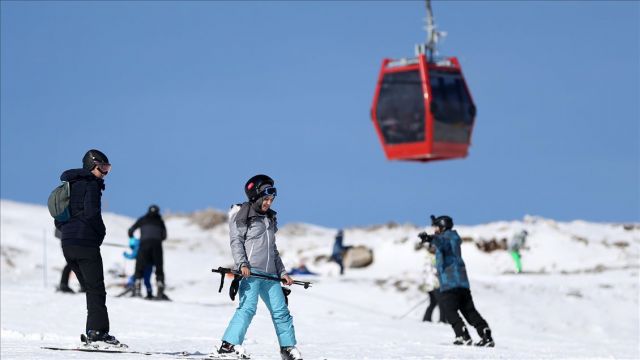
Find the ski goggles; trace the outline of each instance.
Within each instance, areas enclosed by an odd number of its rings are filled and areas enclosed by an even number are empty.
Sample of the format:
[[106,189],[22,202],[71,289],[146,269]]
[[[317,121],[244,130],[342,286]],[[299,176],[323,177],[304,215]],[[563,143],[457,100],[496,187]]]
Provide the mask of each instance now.
[[259,197],[269,196],[273,196],[273,197],[277,196],[277,189],[274,187],[267,187],[259,193]]
[[94,162],[95,166],[99,169],[100,172],[104,174],[110,172],[112,168],[112,165],[107,163],[104,163]]

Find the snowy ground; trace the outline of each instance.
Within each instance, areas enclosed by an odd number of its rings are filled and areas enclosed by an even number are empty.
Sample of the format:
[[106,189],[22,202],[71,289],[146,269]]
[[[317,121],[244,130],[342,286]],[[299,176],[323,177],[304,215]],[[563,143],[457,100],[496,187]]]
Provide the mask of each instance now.
[[[474,239],[506,237],[524,227],[530,231],[529,248],[522,254],[526,274],[511,274],[511,259],[505,251],[480,252],[472,242],[463,243],[463,252],[468,268],[476,306],[492,327],[497,347],[492,349],[450,346],[453,334],[449,326],[420,322],[426,304],[399,318],[427,296],[417,290],[421,282],[424,254],[413,250],[415,235],[420,229],[410,225],[346,229],[345,243],[366,245],[374,249],[375,262],[366,269],[348,269],[344,277],[337,276],[337,265],[313,262],[316,256],[329,253],[335,230],[304,224],[291,224],[280,230],[278,243],[288,267],[304,260],[309,267],[322,275],[307,278],[315,283],[311,289],[293,288],[290,303],[300,348],[306,359],[325,359],[536,358],[640,358],[639,274],[640,227],[580,222],[560,223],[546,219],[529,217],[517,222],[502,222],[470,227],[459,226],[460,235]],[[108,296],[107,301],[113,334],[136,350],[146,351],[207,353],[213,350],[237,304],[229,300],[226,286],[222,294],[217,293],[219,276],[210,272],[210,268],[230,264],[227,231],[223,225],[204,232],[185,217],[168,220],[169,238],[164,246],[167,280],[173,302],[151,302],[140,299],[115,298],[122,280],[107,273]],[[109,354],[43,351],[42,346],[73,346],[85,327],[85,296],[60,294],[53,291],[64,261],[45,207],[2,200],[0,204],[1,226],[1,359],[37,359],[41,358],[108,359],[116,356]],[[276,338],[266,309],[261,303],[244,345],[255,359],[279,359]],[[126,244],[126,230],[134,220],[113,214],[105,214],[108,234],[105,243]],[[132,272],[133,263],[122,258],[123,247],[102,246],[105,270]],[[140,358],[144,355],[118,354],[121,359]]]

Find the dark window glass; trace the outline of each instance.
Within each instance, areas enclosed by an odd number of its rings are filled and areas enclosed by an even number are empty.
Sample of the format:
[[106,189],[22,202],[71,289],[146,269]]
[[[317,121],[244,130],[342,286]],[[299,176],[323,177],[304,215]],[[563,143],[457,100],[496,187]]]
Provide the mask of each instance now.
[[385,143],[390,144],[395,144],[417,142],[421,142],[425,140],[425,114],[424,99],[419,71],[409,71],[385,74],[383,78],[378,99],[376,112],[377,120],[384,137]]
[[434,117],[434,142],[469,143],[472,128],[475,115],[475,108],[467,91],[461,74],[434,70],[429,70],[429,78],[432,92],[431,105],[431,111]]

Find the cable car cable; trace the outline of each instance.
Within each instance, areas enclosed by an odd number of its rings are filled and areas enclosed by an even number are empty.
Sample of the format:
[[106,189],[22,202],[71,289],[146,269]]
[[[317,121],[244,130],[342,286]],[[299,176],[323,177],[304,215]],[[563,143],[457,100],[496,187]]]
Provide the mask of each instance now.
[[424,44],[420,44],[416,45],[416,56],[421,54],[425,54],[429,62],[435,62],[435,56],[437,53],[436,47],[438,42],[448,34],[443,31],[436,31],[437,26],[435,24],[435,17],[434,17],[431,5],[431,0],[425,0],[427,13],[425,29],[427,33],[427,42]]

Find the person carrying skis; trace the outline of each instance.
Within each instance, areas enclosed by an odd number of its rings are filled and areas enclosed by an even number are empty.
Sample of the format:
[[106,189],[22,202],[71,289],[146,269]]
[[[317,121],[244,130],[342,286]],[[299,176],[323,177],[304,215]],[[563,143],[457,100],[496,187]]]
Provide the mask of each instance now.
[[230,212],[230,245],[236,269],[243,275],[239,285],[239,304],[224,333],[221,346],[212,356],[216,358],[250,358],[241,345],[257,308],[258,297],[262,298],[270,312],[278,339],[282,360],[297,360],[302,359],[301,353],[295,346],[297,342],[292,317],[287,306],[281,285],[277,282],[250,276],[254,273],[281,278],[286,285],[291,285],[294,280],[288,275],[278,252],[275,235],[277,231],[276,213],[271,206],[277,194],[273,179],[265,175],[255,175],[247,181],[244,188],[248,201],[240,205],[235,205]]
[[55,225],[62,233],[61,238],[63,253],[73,272],[77,274],[82,286],[86,289],[86,304],[87,310],[86,333],[87,339],[92,342],[98,341],[113,345],[121,344],[116,338],[109,334],[110,327],[106,303],[106,293],[104,279],[103,263],[100,248],[106,233],[106,229],[101,214],[101,202],[102,192],[105,188],[104,179],[112,168],[106,155],[98,150],[93,149],[86,152],[82,161],[83,167],[79,169],[71,169],[62,173],[60,180],[70,182],[70,197],[69,201],[70,219],[63,222],[55,220]]
[[165,224],[160,214],[160,208],[156,205],[150,205],[146,214],[138,219],[128,230],[128,236],[133,238],[135,230],[140,229],[140,246],[136,260],[135,279],[134,288],[132,296],[141,296],[141,283],[144,276],[145,269],[149,266],[155,267],[157,294],[156,298],[160,300],[170,300],[164,292],[165,290],[163,263],[163,251],[162,242],[167,238],[167,233]]
[[466,267],[461,255],[461,238],[453,228],[453,219],[447,215],[436,217],[431,214],[431,223],[436,235],[428,235],[425,231],[418,234],[423,243],[428,243],[436,248],[436,263],[440,284],[440,307],[444,311],[446,320],[452,325],[456,337],[454,341],[454,345],[471,345],[472,341],[464,322],[458,314],[458,310],[470,324],[475,327],[481,339],[474,345],[479,346],[493,347],[495,344],[488,324],[476,309],[471,295],[469,282],[466,271]]
[[524,247],[528,233],[526,230],[522,230],[514,235],[510,240],[508,246],[508,250],[514,262],[516,269],[516,273],[522,273],[521,257],[520,250]]

